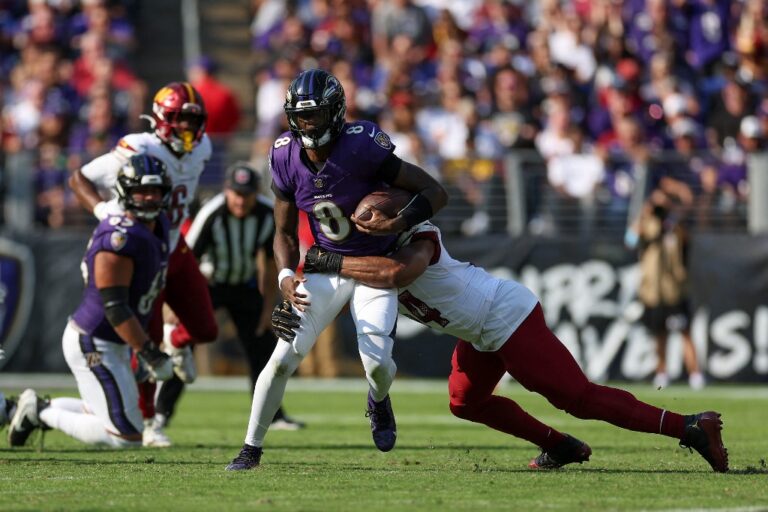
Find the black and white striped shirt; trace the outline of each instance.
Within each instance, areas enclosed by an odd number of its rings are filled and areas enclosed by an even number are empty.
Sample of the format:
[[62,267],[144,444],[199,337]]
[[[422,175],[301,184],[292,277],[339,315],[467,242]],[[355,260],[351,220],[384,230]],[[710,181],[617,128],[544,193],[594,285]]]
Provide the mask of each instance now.
[[264,248],[269,257],[273,257],[273,243],[275,228],[272,203],[261,195],[249,214],[241,219],[229,213],[223,191],[210,199],[199,211],[185,237],[187,243],[201,264],[201,269],[205,275],[210,275],[210,284],[221,285],[237,285],[246,283],[256,278],[256,254],[260,248]]

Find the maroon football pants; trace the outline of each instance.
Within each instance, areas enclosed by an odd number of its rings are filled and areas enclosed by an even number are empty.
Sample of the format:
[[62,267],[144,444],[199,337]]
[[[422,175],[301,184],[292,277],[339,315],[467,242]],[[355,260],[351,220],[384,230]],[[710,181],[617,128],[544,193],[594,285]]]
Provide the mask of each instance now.
[[[165,287],[156,300],[149,328],[149,334],[152,340],[159,344],[163,338],[162,304],[166,302],[179,319],[180,325],[171,332],[171,343],[178,348],[195,343],[203,343],[215,341],[218,335],[218,329],[206,279],[200,272],[198,261],[187,245],[182,236],[174,252],[170,255]],[[145,418],[151,418],[155,412],[154,407],[155,383],[145,382],[139,384],[139,405]]]
[[449,378],[450,408],[454,415],[527,440],[549,451],[563,438],[563,434],[533,418],[511,399],[492,394],[502,375],[507,372],[528,390],[541,394],[556,407],[582,419],[597,419],[634,431],[662,434],[679,439],[684,432],[684,420],[681,415],[660,409],[640,401],[627,391],[591,383],[586,377],[571,354],[546,325],[541,305],[537,306],[501,348],[495,352],[480,352],[467,342],[458,340],[452,359],[452,372]]

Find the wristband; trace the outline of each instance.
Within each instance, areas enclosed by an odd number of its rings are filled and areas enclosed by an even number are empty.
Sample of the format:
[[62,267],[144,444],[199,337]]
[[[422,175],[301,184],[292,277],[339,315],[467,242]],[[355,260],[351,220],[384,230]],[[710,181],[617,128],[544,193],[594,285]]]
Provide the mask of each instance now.
[[283,268],[279,273],[278,278],[278,286],[279,288],[281,284],[283,279],[287,277],[294,277],[296,273],[292,270],[287,268]]
[[107,201],[101,201],[94,206],[93,211],[94,216],[100,221],[106,218],[109,214],[108,209],[109,209]]

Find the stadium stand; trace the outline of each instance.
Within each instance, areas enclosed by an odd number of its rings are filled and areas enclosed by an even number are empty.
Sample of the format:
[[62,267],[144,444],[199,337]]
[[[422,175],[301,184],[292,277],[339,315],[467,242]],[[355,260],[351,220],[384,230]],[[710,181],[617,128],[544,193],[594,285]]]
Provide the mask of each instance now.
[[[745,231],[749,187],[747,154],[764,149],[768,125],[768,32],[765,2],[758,0],[594,0],[524,2],[519,0],[251,0],[252,98],[239,98],[242,105],[255,105],[252,147],[232,146],[220,165],[245,157],[263,167],[267,148],[285,126],[281,108],[287,82],[301,67],[325,67],[341,78],[348,95],[348,118],[377,120],[393,137],[399,154],[427,168],[452,191],[452,205],[438,218],[444,231],[469,236],[510,230],[510,208],[519,209],[519,232],[541,235],[598,233],[622,237],[644,196],[664,177],[686,182],[696,197],[690,216],[694,230]],[[34,203],[34,225],[55,228],[89,224],[65,185],[69,171],[110,147],[119,134],[139,128],[137,115],[145,109],[147,88],[128,63],[137,46],[134,21],[145,2],[98,0],[3,0],[0,18],[0,46],[4,211]]]

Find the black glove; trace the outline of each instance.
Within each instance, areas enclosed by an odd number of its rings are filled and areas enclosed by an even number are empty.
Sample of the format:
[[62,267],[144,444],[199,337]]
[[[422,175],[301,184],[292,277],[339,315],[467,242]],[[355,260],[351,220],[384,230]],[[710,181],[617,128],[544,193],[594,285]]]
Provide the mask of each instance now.
[[343,261],[343,255],[335,253],[322,248],[317,245],[313,245],[307,252],[305,256],[303,271],[306,273],[340,274]]
[[274,308],[271,318],[272,329],[276,336],[287,342],[292,342],[296,335],[295,330],[300,324],[300,316],[293,311],[292,305],[289,300],[284,300]]
[[137,355],[140,362],[145,367],[149,374],[149,380],[154,381],[162,381],[170,379],[173,375],[173,365],[171,359],[166,353],[162,352],[156,344],[147,340]]

